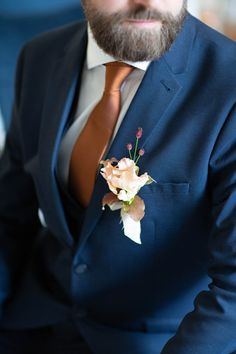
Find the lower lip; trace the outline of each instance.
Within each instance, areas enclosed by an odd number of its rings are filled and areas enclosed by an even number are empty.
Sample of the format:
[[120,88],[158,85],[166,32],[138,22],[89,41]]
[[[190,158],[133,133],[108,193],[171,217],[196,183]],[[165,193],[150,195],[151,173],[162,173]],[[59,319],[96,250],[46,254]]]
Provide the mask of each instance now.
[[127,24],[128,23],[135,26],[145,28],[151,28],[155,27],[159,24],[160,28],[161,27],[161,23],[157,21],[153,21],[147,20],[148,21],[142,20],[127,20]]

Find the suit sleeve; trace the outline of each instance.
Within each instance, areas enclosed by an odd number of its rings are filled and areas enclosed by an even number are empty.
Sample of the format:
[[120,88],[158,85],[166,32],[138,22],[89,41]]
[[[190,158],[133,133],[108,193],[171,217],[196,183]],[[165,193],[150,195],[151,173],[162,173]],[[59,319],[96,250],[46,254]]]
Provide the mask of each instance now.
[[161,353],[162,354],[231,354],[236,353],[236,107],[234,106],[223,126],[214,147],[209,163],[209,186],[212,203],[212,211],[213,227],[212,232],[209,238],[209,275],[212,281],[209,285],[209,290],[199,293],[194,302],[194,311],[186,315],[181,323],[175,336],[168,341]]
[[38,208],[36,196],[33,183],[31,178],[24,170],[24,152],[23,145],[21,141],[21,133],[19,121],[20,114],[21,98],[23,90],[23,82],[22,78],[23,74],[24,51],[23,50],[18,61],[16,80],[16,86],[15,99],[10,127],[7,135],[5,148],[0,160],[0,314],[1,316],[2,305],[10,296],[14,289],[24,267],[24,264],[31,249],[34,237],[40,224],[38,217]]

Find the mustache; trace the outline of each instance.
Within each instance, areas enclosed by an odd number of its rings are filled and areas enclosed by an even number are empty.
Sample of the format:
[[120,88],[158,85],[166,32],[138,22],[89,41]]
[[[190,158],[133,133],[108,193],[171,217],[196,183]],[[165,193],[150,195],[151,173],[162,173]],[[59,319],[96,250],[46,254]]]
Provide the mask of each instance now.
[[153,20],[165,22],[169,22],[171,15],[168,13],[163,13],[155,9],[149,8],[147,8],[143,6],[139,6],[135,8],[128,11],[120,12],[115,14],[116,19],[121,21],[129,19],[130,20]]

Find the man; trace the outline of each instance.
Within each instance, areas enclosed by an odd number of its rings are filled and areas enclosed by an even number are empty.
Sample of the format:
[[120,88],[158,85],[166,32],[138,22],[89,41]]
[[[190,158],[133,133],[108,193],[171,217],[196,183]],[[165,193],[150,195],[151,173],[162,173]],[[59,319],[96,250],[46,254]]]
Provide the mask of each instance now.
[[[209,28],[188,14],[185,0],[84,0],[83,4],[89,25],[83,22],[53,31],[34,40],[23,49],[18,64],[15,102],[12,121],[0,167],[1,313],[0,354],[64,353],[127,354],[231,354],[236,352],[236,113],[236,44]],[[138,161],[140,174],[148,173],[156,182],[143,186],[138,194],[145,202],[145,215],[141,222],[141,245],[123,234],[119,210],[102,209],[102,198],[109,192],[108,185],[100,172],[97,157],[105,159],[129,157],[126,144],[131,143],[138,126],[138,139],[145,153]],[[111,94],[107,92],[109,71],[112,67],[123,66],[128,73]],[[110,137],[99,145],[104,132]],[[111,121],[116,114],[117,121],[110,127]],[[113,97],[122,103],[115,106]],[[100,147],[106,152],[101,156]]]

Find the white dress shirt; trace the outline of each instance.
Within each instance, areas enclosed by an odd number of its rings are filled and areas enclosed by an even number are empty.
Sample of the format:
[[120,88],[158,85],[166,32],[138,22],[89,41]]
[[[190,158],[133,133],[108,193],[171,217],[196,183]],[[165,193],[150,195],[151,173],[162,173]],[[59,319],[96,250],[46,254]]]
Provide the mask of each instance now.
[[[100,48],[98,46],[92,35],[90,28],[88,26],[88,42],[86,58],[82,73],[82,79],[77,107],[74,122],[65,135],[62,141],[59,153],[58,168],[58,176],[63,184],[67,184],[69,171],[70,158],[73,147],[92,110],[102,97],[103,91],[105,84],[105,68],[104,64],[115,61],[117,60],[107,54]],[[149,62],[125,62],[129,64],[135,67],[135,68],[121,86],[121,109],[112,139],[113,140],[116,134],[133,98],[143,78]],[[93,145],[91,141],[91,149]]]

